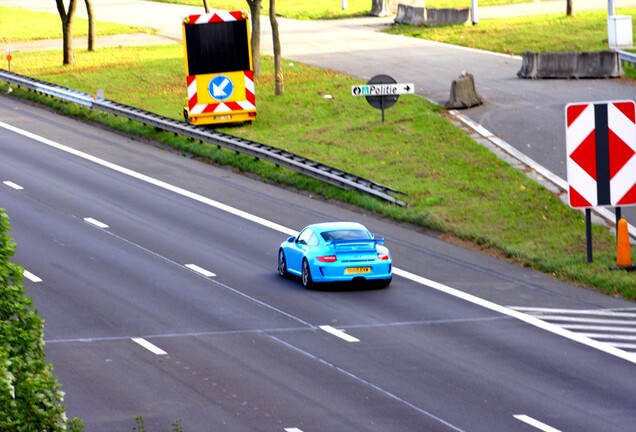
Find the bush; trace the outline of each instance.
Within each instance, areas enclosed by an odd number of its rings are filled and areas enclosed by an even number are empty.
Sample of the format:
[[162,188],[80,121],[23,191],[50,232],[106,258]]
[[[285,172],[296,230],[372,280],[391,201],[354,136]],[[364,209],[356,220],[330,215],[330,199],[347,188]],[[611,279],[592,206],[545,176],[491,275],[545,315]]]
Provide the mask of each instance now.
[[75,419],[67,423],[62,393],[56,378],[52,373],[52,366],[45,361],[43,334],[43,321],[37,314],[22,284],[23,270],[19,265],[9,262],[15,251],[15,244],[8,234],[10,230],[9,218],[4,209],[0,209],[0,431],[33,432],[79,431],[84,430],[81,421]]

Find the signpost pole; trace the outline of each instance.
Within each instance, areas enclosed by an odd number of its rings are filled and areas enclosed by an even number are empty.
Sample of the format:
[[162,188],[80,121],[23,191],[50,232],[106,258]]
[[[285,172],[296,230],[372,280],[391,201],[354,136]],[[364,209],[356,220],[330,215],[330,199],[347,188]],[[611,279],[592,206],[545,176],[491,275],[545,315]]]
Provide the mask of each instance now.
[[587,208],[585,209],[586,231],[587,257],[587,262],[591,264],[593,260],[592,253],[592,230],[591,213],[591,209]]
[[385,98],[383,95],[381,98],[381,103],[382,119],[382,123],[384,123],[385,119],[385,110],[384,106]]

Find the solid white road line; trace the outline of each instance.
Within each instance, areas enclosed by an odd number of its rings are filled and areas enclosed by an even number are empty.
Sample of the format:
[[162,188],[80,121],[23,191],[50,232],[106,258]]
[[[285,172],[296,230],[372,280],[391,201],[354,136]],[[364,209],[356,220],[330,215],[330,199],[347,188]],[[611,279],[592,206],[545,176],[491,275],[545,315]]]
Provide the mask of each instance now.
[[[0,121],[1,127],[49,146],[79,157],[123,174],[173,192],[226,212],[288,235],[297,235],[297,231],[221,203],[120,166],[16,127]],[[626,360],[632,363],[636,363],[636,355],[626,352],[614,347],[581,336],[560,327],[531,316],[474,296],[403,270],[394,267],[394,274],[423,285],[432,288],[482,307],[517,319],[539,328]]]
[[194,264],[187,264],[184,266],[206,277],[212,277],[216,276],[215,274]]
[[42,282],[42,279],[38,277],[32,273],[26,270],[23,270],[23,276],[35,283]]
[[10,181],[4,181],[3,183],[7,186],[12,188],[16,190],[22,190],[23,188],[23,187],[17,184]]
[[134,171],[104,160],[32,133],[0,121],[0,127],[1,127],[39,142],[97,164],[112,170],[178,194],[216,208],[234,215],[275,230],[288,235],[296,235],[297,231],[288,228],[265,219],[237,209],[219,202],[202,196]]
[[514,415],[513,417],[518,420],[523,422],[545,432],[561,432],[561,431],[543,423],[526,415]]
[[101,222],[95,219],[88,217],[83,219],[85,220],[84,221],[97,227],[103,229],[110,227],[108,225]]
[[322,325],[324,326],[319,326],[320,329],[324,331],[342,339],[348,342],[359,342],[359,339],[356,338],[345,333],[344,331],[336,329],[334,327],[327,325]]
[[138,344],[148,350],[157,355],[167,355],[167,352],[166,352],[158,347],[142,338],[132,338],[132,341]]
[[303,432],[302,430],[294,427],[290,428],[285,428],[284,431],[287,432]]

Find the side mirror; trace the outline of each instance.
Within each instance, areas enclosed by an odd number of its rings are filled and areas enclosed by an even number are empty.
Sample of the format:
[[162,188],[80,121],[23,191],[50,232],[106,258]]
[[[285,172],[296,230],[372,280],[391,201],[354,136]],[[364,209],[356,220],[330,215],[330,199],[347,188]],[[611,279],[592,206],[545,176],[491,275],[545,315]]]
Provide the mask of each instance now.
[[296,241],[296,237],[294,236],[290,236],[287,240],[287,242],[292,243]]

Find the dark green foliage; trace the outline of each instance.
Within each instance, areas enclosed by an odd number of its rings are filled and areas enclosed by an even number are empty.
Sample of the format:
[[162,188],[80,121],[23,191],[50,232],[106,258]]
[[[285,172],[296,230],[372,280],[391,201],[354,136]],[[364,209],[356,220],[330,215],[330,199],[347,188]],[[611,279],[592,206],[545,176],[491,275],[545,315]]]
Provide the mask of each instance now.
[[33,432],[45,431],[50,432],[69,430],[78,431],[83,430],[80,420],[75,419],[67,425],[63,403],[63,396],[56,378],[52,373],[52,366],[45,361],[43,334],[43,321],[37,314],[30,299],[26,294],[22,282],[23,268],[9,261],[15,250],[15,244],[9,236],[10,226],[9,219],[4,209],[0,209],[0,431]]

